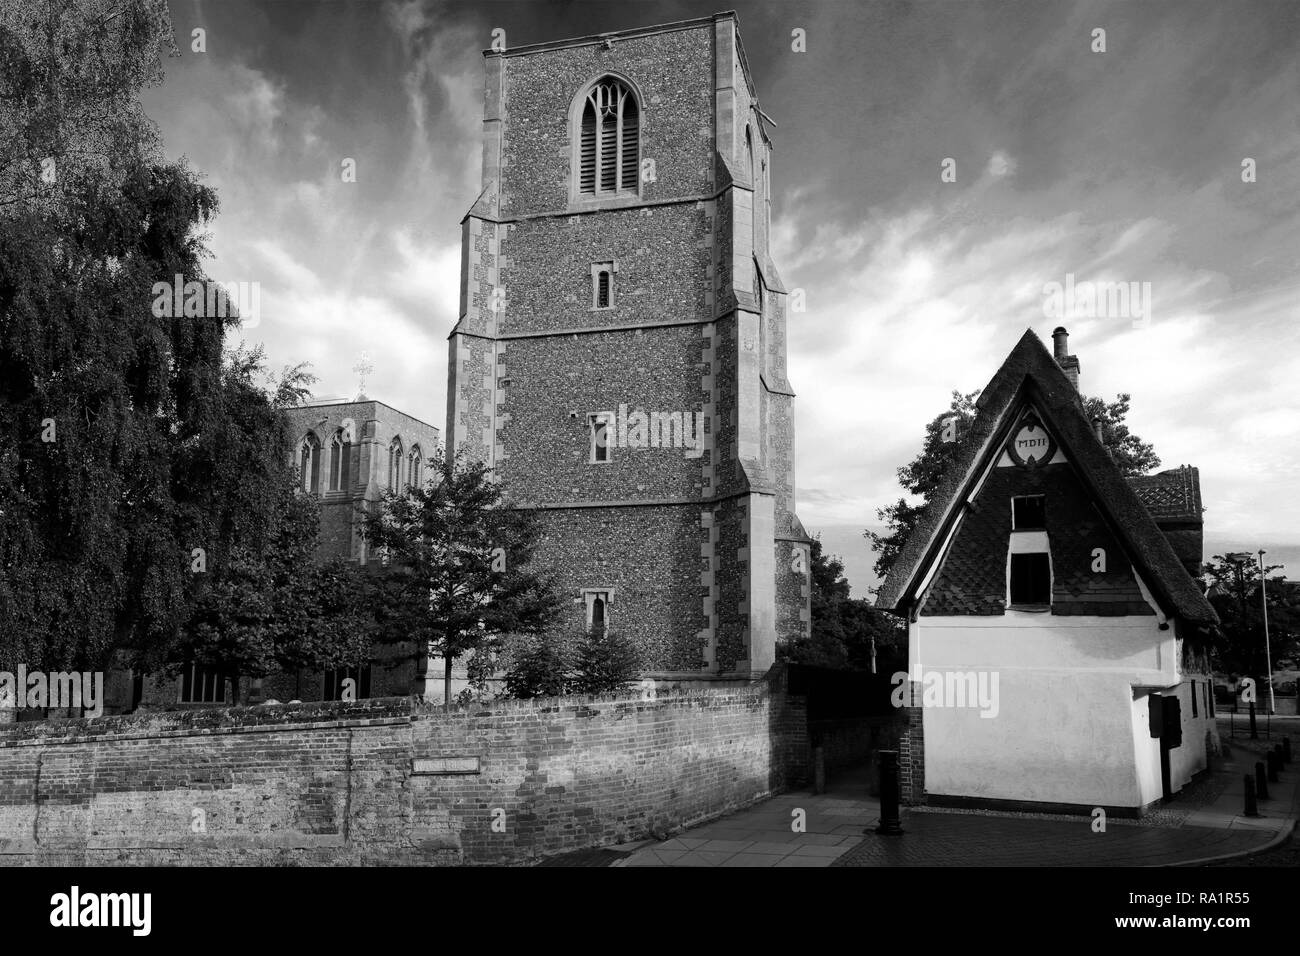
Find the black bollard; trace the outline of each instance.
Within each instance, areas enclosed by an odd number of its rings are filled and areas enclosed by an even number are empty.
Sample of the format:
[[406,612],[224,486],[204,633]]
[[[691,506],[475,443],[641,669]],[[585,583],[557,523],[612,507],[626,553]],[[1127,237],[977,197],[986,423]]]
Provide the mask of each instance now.
[[1292,759],[1292,751],[1289,736],[1284,736],[1282,743],[1284,759],[1284,763],[1289,763]]
[[1256,723],[1256,710],[1254,700],[1249,703],[1249,715],[1250,739],[1258,739]]
[[900,821],[900,775],[899,752],[882,749],[879,753],[880,763],[880,797],[881,815],[879,823],[874,832],[883,835],[899,835],[903,833]]
[[1258,817],[1259,815],[1254,780],[1250,774],[1244,775],[1245,789],[1245,804],[1244,815],[1247,817]]
[[1263,800],[1269,799],[1269,793],[1267,785],[1265,764],[1261,761],[1255,763],[1255,782],[1258,799]]
[[825,794],[826,786],[824,752],[822,745],[816,745],[813,750],[814,778],[814,794]]
[[1276,755],[1277,759],[1277,765],[1279,772],[1285,770],[1287,760],[1283,746],[1279,743],[1274,746],[1273,751]]
[[1273,783],[1279,782],[1278,769],[1278,755],[1276,751],[1268,751],[1266,754],[1267,774],[1268,782]]

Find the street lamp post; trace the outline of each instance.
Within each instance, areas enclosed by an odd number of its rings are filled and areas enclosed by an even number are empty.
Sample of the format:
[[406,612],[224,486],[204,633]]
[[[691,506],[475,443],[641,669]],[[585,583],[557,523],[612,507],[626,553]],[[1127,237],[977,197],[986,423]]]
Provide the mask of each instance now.
[[1261,575],[1261,596],[1266,654],[1266,665],[1268,669],[1270,704],[1270,715],[1275,714],[1275,706],[1273,682],[1271,663],[1271,655],[1268,622],[1268,615],[1266,599],[1266,585],[1265,581],[1266,575],[1263,557],[1266,552],[1261,548],[1258,552]]

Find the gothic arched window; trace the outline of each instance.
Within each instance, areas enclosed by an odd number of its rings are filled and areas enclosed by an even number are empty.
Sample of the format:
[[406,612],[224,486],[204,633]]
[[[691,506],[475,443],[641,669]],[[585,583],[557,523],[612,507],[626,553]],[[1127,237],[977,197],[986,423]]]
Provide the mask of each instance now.
[[335,433],[331,441],[330,475],[329,489],[333,491],[347,489],[349,482],[350,443],[343,429],[339,429]]
[[390,444],[388,486],[394,491],[400,491],[401,471],[403,448],[400,438],[395,437]]
[[635,94],[624,82],[607,76],[592,86],[586,94],[581,109],[578,164],[579,194],[597,196],[636,191],[638,187],[639,159],[639,108]]
[[409,455],[408,474],[408,483],[418,488],[421,487],[422,457],[421,447],[417,444],[412,447]]
[[300,484],[303,490],[310,493],[319,491],[320,457],[321,448],[319,440],[314,433],[309,432],[304,438],[300,447]]

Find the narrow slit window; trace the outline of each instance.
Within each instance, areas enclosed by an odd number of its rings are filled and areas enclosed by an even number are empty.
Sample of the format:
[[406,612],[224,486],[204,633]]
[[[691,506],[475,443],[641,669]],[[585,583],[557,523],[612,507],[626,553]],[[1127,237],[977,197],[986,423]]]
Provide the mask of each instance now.
[[590,415],[589,420],[590,439],[591,443],[589,462],[594,463],[603,463],[611,460],[610,451],[610,444],[612,436],[610,431],[611,426],[603,415]]
[[592,286],[592,309],[611,309],[614,305],[614,281],[613,277],[617,270],[616,264],[611,261],[607,262],[594,263],[591,268]]
[[591,589],[584,592],[586,607],[586,624],[588,632],[598,635],[605,635],[609,627],[609,612],[613,596],[612,591]]

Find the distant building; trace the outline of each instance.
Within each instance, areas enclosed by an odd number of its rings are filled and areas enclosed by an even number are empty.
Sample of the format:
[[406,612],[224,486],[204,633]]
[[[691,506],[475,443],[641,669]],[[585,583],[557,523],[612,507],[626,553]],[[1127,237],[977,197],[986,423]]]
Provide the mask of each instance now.
[[1217,746],[1207,641],[1218,620],[1195,578],[1201,559],[1202,523],[1198,472],[1188,466],[1141,478],[1124,479],[1087,418],[1077,389],[1079,362],[1067,350],[1067,332],[1056,329],[1053,354],[1028,330],[979,397],[977,414],[949,472],[882,587],[876,605],[906,615],[909,626],[909,680],[901,697],[909,707],[911,729],[902,742],[905,795],[915,802],[1135,812],[1183,788]]
[[[382,499],[384,492],[422,483],[429,477],[427,461],[440,450],[440,430],[383,403],[361,396],[354,400],[316,402],[287,410],[293,441],[291,454],[301,490],[319,498],[320,526],[317,560],[344,559],[364,566],[378,561],[364,539],[362,514]],[[344,679],[353,679],[357,698],[411,694],[416,674],[412,645],[399,642],[376,647],[370,660],[330,671],[303,671],[270,675],[262,681],[262,699],[338,700]],[[145,707],[177,708],[228,705],[234,698],[230,676],[196,665],[175,678],[157,676],[133,678],[125,671],[110,675],[118,710]],[[431,659],[427,671],[441,689],[440,659]],[[247,696],[251,680],[239,675],[241,701]]]
[[367,564],[372,559],[362,535],[361,510],[380,500],[386,490],[399,491],[409,484],[420,485],[427,477],[427,462],[440,448],[440,430],[381,402],[361,397],[353,401],[317,402],[287,411],[295,441],[294,456],[302,490],[319,496],[321,521],[318,554],[322,559],[336,557]]

